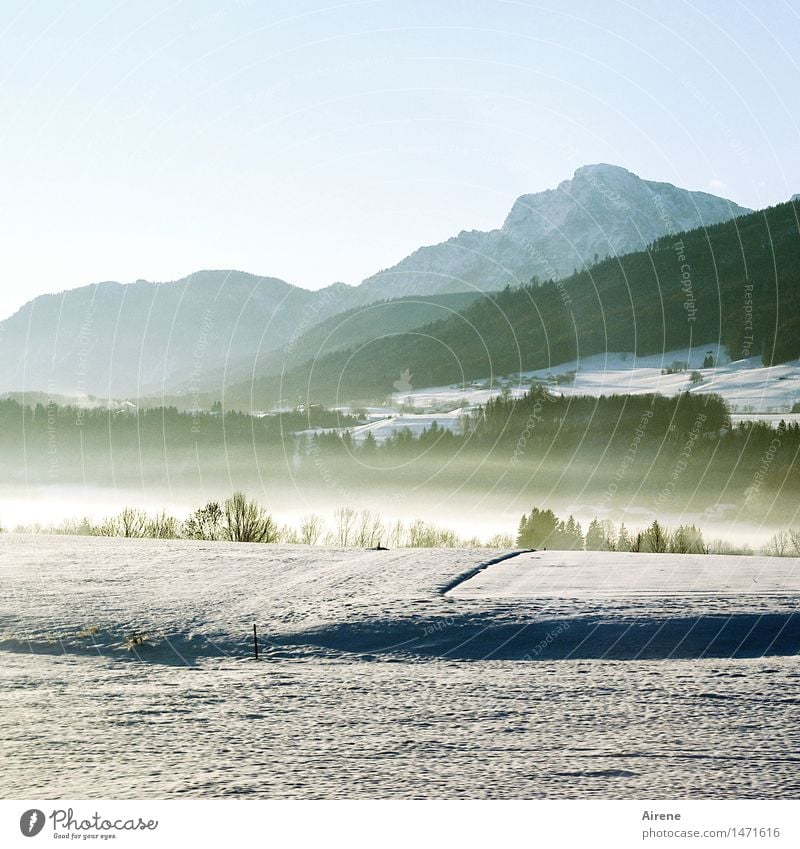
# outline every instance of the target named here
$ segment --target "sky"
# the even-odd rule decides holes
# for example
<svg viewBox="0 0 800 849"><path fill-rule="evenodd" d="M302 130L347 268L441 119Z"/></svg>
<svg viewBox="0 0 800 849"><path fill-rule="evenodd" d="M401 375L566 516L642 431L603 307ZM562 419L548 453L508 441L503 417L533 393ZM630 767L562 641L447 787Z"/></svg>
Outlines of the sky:
<svg viewBox="0 0 800 849"><path fill-rule="evenodd" d="M517 195L553 188L583 164L609 161L644 177L719 194L754 208L784 201L800 189L800 6L795 2L540 2L481 0L327 0L234 0L177 2L140 0L0 0L0 273L0 319L34 296L105 280L173 280L203 268L236 268L314 289L339 280L354 284L422 246L467 230L499 227Z"/></svg>

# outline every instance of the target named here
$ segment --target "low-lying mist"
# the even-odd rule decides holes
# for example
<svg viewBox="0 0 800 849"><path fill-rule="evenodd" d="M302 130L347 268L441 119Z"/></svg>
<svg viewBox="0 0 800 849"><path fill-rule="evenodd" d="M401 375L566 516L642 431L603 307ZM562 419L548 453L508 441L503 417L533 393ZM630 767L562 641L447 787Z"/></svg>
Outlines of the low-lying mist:
<svg viewBox="0 0 800 849"><path fill-rule="evenodd" d="M49 525L86 516L99 521L131 504L151 512L165 510L181 518L209 500L221 501L239 489L258 499L280 523L292 524L310 512L329 517L342 507L379 514L386 523L421 519L452 529L465 538L489 539L497 534L515 534L520 515L539 505L573 517L586 526L594 517L641 528L656 519L672 526L692 522L712 534L753 543L798 522L800 427L782 424L776 429L755 423L733 426L724 403L717 396L617 396L602 398L562 398L537 387L522 399L500 398L465 414L452 432L434 424L417 435L400 429L378 442L359 416L311 407L262 418L227 411L181 413L172 408L127 412L0 402L0 454L6 483L0 491L0 521L7 529L22 525Z"/></svg>

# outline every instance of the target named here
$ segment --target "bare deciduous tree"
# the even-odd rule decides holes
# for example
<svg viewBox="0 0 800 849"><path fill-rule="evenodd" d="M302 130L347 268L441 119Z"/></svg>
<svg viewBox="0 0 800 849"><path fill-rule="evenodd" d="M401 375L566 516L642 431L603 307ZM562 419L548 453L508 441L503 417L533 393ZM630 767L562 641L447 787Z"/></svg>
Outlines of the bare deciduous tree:
<svg viewBox="0 0 800 849"><path fill-rule="evenodd" d="M766 554L780 557L787 556L791 556L792 552L792 544L790 536L787 531L780 531L771 537L765 545L764 550Z"/></svg>
<svg viewBox="0 0 800 849"><path fill-rule="evenodd" d="M236 492L225 501L223 507L223 534L226 539L237 542L268 543L277 541L278 535L278 528L272 517L267 514L257 502L248 499L244 493Z"/></svg>
<svg viewBox="0 0 800 849"><path fill-rule="evenodd" d="M163 511L147 520L144 535L152 538L163 539L174 539L179 537L179 524L176 518Z"/></svg>
<svg viewBox="0 0 800 849"><path fill-rule="evenodd" d="M104 520L98 528L98 536L119 536L131 538L137 538L146 536L147 514L136 508L126 507L117 515Z"/></svg>
<svg viewBox="0 0 800 849"><path fill-rule="evenodd" d="M334 515L335 523L335 529L332 537L334 545L345 547L352 545L355 527L355 520L356 512L351 508L348 507L338 508Z"/></svg>
<svg viewBox="0 0 800 849"><path fill-rule="evenodd" d="M402 521L398 520L390 526L387 536L389 547L394 548L404 547L406 544L406 530Z"/></svg>
<svg viewBox="0 0 800 849"><path fill-rule="evenodd" d="M300 526L299 539L302 544L311 545L316 545L323 533L324 529L324 521L322 517L316 514L309 514L301 518Z"/></svg>
<svg viewBox="0 0 800 849"><path fill-rule="evenodd" d="M381 518L378 514L373 514L368 510L362 510L357 518L357 525L355 529L355 539L354 543L355 547L370 548L375 547L380 543L385 531Z"/></svg>

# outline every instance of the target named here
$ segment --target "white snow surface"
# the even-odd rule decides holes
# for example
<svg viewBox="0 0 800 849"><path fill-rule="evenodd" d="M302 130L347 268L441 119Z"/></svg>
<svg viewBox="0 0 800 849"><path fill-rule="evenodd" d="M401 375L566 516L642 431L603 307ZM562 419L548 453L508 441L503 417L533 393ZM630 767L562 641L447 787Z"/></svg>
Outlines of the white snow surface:
<svg viewBox="0 0 800 849"><path fill-rule="evenodd" d="M0 556L3 579L0 648L19 651L95 654L186 664L211 656L247 657L251 650L251 627L256 621L266 642L281 651L325 650L367 652L400 651L428 656L451 655L473 658L525 655L525 641L499 652L489 627L523 623L532 626L554 617L578 618L600 612L621 617L644 611L648 616L702 616L792 612L800 590L800 570L794 558L638 554L609 552L506 552L486 550L402 549L388 551L89 537L4 536ZM461 628L480 623L481 634L462 646L453 636L456 617ZM133 632L148 634L144 646L125 649L125 638ZM452 620L448 633L422 633L441 619ZM78 636L87 629L97 629L90 635Z"/></svg>
<svg viewBox="0 0 800 849"><path fill-rule="evenodd" d="M417 550L374 552L291 546L7 535L0 539L0 733L4 742L0 790L6 798L345 797L550 798L796 797L800 696L797 560L590 553ZM252 659L252 622L259 623L261 659ZM144 643L127 650L123 643L132 632L148 634Z"/></svg>
<svg viewBox="0 0 800 849"><path fill-rule="evenodd" d="M679 555L622 552L546 551L527 552L493 565L449 591L448 595L462 600L469 599L603 599L609 611L614 599L620 598L626 606L639 599L679 599L690 613L714 612L731 613L735 611L770 608L791 610L800 596L800 564L797 558L777 558L761 556Z"/></svg>

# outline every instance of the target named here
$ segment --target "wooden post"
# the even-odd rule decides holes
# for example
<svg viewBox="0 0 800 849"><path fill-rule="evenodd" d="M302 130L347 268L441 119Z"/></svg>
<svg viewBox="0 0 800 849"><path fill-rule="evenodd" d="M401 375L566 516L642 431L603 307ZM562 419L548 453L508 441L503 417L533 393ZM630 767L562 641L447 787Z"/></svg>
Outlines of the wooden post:
<svg viewBox="0 0 800 849"><path fill-rule="evenodd" d="M259 656L258 646L257 631L257 627L255 623L253 625L253 639L254 651L255 659L258 660Z"/></svg>

